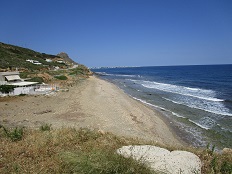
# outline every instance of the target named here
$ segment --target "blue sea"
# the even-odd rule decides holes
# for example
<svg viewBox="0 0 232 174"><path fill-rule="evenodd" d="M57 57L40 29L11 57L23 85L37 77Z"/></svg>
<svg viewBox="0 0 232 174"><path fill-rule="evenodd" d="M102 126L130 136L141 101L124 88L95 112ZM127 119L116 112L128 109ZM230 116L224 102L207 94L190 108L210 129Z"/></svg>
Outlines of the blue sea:
<svg viewBox="0 0 232 174"><path fill-rule="evenodd" d="M91 69L102 78L111 82L118 86L133 98L163 113L163 115L182 140L196 147L204 147L208 145L206 144L215 145L219 150L225 147L232 148L232 65L199 65L195 66L165 66L143 67L110 68Z"/></svg>

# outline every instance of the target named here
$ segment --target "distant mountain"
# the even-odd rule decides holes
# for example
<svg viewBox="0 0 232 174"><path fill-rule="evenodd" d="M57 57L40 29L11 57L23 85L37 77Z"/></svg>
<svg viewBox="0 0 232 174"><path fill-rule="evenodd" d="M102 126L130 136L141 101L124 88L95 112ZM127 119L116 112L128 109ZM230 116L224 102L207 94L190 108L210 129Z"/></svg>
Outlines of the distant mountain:
<svg viewBox="0 0 232 174"><path fill-rule="evenodd" d="M50 69L54 67L67 68L71 66L76 63L70 58L68 56L66 53L61 53L57 55L53 55L44 53L42 53L29 49L17 46L7 44L0 42L0 71L13 70L18 69L24 71L30 71L46 69Z"/></svg>

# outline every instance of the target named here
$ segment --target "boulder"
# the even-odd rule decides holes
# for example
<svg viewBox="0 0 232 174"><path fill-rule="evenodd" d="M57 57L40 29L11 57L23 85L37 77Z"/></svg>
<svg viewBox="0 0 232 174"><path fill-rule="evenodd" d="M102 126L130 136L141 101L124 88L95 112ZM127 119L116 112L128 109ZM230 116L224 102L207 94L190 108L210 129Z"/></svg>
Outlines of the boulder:
<svg viewBox="0 0 232 174"><path fill-rule="evenodd" d="M223 151L223 153L228 153L232 154L232 149L230 148L224 148Z"/></svg>
<svg viewBox="0 0 232 174"><path fill-rule="evenodd" d="M162 148L154 146L148 145L131 145L129 146L124 146L121 148L117 150L117 153L127 158L131 157L136 160L142 163L144 163L151 167L151 169L155 171L156 172L175 174L200 174L201 172L201 161L198 156L192 153L185 151L174 151L170 152L169 150Z"/></svg>

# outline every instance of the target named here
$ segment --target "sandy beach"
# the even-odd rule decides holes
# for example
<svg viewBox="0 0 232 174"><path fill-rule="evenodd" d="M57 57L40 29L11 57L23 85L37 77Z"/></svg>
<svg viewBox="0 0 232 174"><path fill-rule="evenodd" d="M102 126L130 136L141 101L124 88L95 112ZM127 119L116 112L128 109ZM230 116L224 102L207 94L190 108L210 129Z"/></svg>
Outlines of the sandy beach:
<svg viewBox="0 0 232 174"><path fill-rule="evenodd" d="M52 95L30 96L0 98L0 123L7 126L23 126L33 128L38 128L43 124L47 123L52 125L52 128L69 127L74 127L78 128L85 127L99 130L103 132L111 132L117 135L121 136L137 138L143 138L141 139L156 141L163 144L174 145L180 145L182 144L178 139L174 132L165 122L160 113L137 101L128 96L119 88L109 82L105 81L93 76L76 84L69 88L69 91L64 92L60 91Z"/></svg>

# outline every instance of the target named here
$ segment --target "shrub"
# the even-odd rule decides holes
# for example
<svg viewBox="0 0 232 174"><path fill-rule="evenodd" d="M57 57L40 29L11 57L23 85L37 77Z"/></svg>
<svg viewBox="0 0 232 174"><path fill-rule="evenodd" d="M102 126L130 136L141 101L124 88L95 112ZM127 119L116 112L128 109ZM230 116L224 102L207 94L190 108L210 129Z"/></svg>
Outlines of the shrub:
<svg viewBox="0 0 232 174"><path fill-rule="evenodd" d="M20 75L21 78L27 78L30 73L28 72L21 72Z"/></svg>
<svg viewBox="0 0 232 174"><path fill-rule="evenodd" d="M0 85L0 92L4 93L8 93L13 91L15 87L16 86L8 85Z"/></svg>
<svg viewBox="0 0 232 174"><path fill-rule="evenodd" d="M228 163L230 162L224 161L221 167L220 172L224 174L231 174L232 172L232 164Z"/></svg>
<svg viewBox="0 0 232 174"><path fill-rule="evenodd" d="M55 76L56 79L63 80L67 80L67 77L63 75L59 76Z"/></svg>
<svg viewBox="0 0 232 174"><path fill-rule="evenodd" d="M17 128L17 127L12 130L12 131L8 129L8 130L3 126L0 125L0 129L2 127L4 131L6 136L12 140L10 141L18 141L22 139L23 135L23 128Z"/></svg>
<svg viewBox="0 0 232 174"><path fill-rule="evenodd" d="M51 124L46 124L48 123L45 124L40 126L40 130L43 131L50 131L51 129Z"/></svg>
<svg viewBox="0 0 232 174"><path fill-rule="evenodd" d="M44 82L43 78L41 77L34 77L29 80L27 81L36 82L37 82L41 84L43 82Z"/></svg>
<svg viewBox="0 0 232 174"><path fill-rule="evenodd" d="M228 153L222 153L222 154L215 152L215 148L214 144L210 149L210 144L208 144L205 151L199 155L204 164L202 168L202 173L227 174L232 174L232 158L231 153L227 152Z"/></svg>

